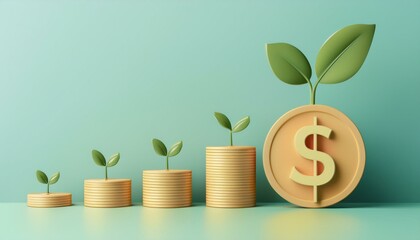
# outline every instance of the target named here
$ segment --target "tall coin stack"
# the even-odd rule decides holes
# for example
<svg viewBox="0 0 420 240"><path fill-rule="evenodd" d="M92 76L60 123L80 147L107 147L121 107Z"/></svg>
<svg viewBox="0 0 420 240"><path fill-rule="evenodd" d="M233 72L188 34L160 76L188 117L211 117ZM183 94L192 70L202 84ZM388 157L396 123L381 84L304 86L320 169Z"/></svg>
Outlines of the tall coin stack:
<svg viewBox="0 0 420 240"><path fill-rule="evenodd" d="M191 206L192 202L192 170L145 170L143 173L143 206L148 207L166 208L183 207Z"/></svg>
<svg viewBox="0 0 420 240"><path fill-rule="evenodd" d="M28 194L27 197L27 205L30 207L44 208L57 207L69 206L72 205L72 195L69 193L47 193L36 193L32 194Z"/></svg>
<svg viewBox="0 0 420 240"><path fill-rule="evenodd" d="M251 207L255 206L256 202L256 147L238 146L229 146L227 147L206 147L206 205L210 207L224 207L228 208Z"/></svg>
<svg viewBox="0 0 420 240"><path fill-rule="evenodd" d="M85 180L84 185L84 205L88 207L108 208L117 207L123 207L132 205L131 192L131 179L91 179L89 180Z"/></svg>

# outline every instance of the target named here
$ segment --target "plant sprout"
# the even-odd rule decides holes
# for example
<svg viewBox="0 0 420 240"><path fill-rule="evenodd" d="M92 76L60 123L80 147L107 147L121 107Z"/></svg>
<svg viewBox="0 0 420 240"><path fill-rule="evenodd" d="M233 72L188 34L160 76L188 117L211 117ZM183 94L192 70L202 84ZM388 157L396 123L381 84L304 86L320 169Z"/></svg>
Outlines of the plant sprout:
<svg viewBox="0 0 420 240"><path fill-rule="evenodd" d="M36 173L37 180L41 183L47 185L47 189L46 193L48 194L50 193L49 189L50 185L57 183L60 177L60 172L55 173L49 180L47 176L43 171L37 170Z"/></svg>
<svg viewBox="0 0 420 240"><path fill-rule="evenodd" d="M169 157L171 157L175 156L179 154L183 146L183 142L181 141L176 142L175 144L170 147L169 151L168 151L165 145L161 140L157 139L153 139L152 142L154 150L158 155L167 157L166 158L166 170L169 170Z"/></svg>
<svg viewBox="0 0 420 240"><path fill-rule="evenodd" d="M317 88L319 83L328 84L333 84L340 83L349 79L359 71L366 58L372 42L375 30L375 25L361 24L354 24L346 27L336 32L328 38L321 48L316 59L315 68L316 74L318 79L313 86L310 80L312 73L311 67L305 55L297 48L287 43L277 43L267 44L266 47L269 63L274 73L279 79L288 84L297 85L308 83L310 90L310 104L315 104L315 97Z"/></svg>
<svg viewBox="0 0 420 240"><path fill-rule="evenodd" d="M108 178L108 167L112 167L116 165L118 162L120 158L120 154L118 153L112 155L108 161L107 163L106 160L103 154L97 150L92 150L92 157L94 161L97 165L105 167L105 180L109 179Z"/></svg>
<svg viewBox="0 0 420 240"><path fill-rule="evenodd" d="M246 128L247 128L250 122L250 117L248 116L245 117L240 120L235 124L233 128L231 123L227 116L222 113L218 112L215 112L214 115L221 126L222 126L230 131L230 146L233 146L233 133L241 132L242 131Z"/></svg>

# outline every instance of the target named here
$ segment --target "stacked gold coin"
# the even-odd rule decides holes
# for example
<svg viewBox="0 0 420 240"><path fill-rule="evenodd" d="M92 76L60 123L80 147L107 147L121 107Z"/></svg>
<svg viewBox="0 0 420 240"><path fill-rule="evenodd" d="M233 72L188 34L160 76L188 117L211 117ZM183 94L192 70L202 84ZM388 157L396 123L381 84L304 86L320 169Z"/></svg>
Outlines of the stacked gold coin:
<svg viewBox="0 0 420 240"><path fill-rule="evenodd" d="M148 207L158 207L165 208L184 207L191 206L192 202L192 170L145 170L143 173L143 206Z"/></svg>
<svg viewBox="0 0 420 240"><path fill-rule="evenodd" d="M69 193L35 193L31 194L27 194L27 205L30 207L46 208L53 207L59 207L68 206L72 205L72 195Z"/></svg>
<svg viewBox="0 0 420 240"><path fill-rule="evenodd" d="M256 202L256 151L255 147L237 146L230 146L226 147L206 147L206 205L210 207L224 207L228 208L243 207L250 207L255 206Z"/></svg>
<svg viewBox="0 0 420 240"><path fill-rule="evenodd" d="M88 207L110 208L115 207L123 207L132 205L131 194L131 179L91 179L89 180L85 180L84 185L84 205Z"/></svg>

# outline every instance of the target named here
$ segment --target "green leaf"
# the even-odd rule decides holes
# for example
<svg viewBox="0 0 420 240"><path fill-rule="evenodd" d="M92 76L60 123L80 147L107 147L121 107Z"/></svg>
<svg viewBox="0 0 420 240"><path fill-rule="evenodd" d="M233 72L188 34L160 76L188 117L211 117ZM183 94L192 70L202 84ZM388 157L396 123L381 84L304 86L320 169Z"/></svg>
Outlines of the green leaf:
<svg viewBox="0 0 420 240"><path fill-rule="evenodd" d="M312 72L311 67L309 62L303 53L297 48L289 44L285 43L273 43L266 45L266 49L269 62L272 70L277 77L284 82L289 84L296 85L308 83L311 77Z"/></svg>
<svg viewBox="0 0 420 240"><path fill-rule="evenodd" d="M107 164L107 167L112 167L116 165L119 161L120 157L120 153L117 153L112 156L111 157Z"/></svg>
<svg viewBox="0 0 420 240"><path fill-rule="evenodd" d="M95 163L100 166L106 166L106 162L105 158L102 153L96 150L92 150L92 157Z"/></svg>
<svg viewBox="0 0 420 240"><path fill-rule="evenodd" d="M365 59L366 58L372 42L375 30L375 25L359 24L348 26L338 31L328 38L319 51L316 61L315 69L320 83L329 84L339 83L347 80L357 73L363 64Z"/></svg>
<svg viewBox="0 0 420 240"><path fill-rule="evenodd" d="M251 117L247 116L243 118L237 122L233 128L232 132L233 131L235 133L242 131L246 128L247 128L250 122L250 118Z"/></svg>
<svg viewBox="0 0 420 240"><path fill-rule="evenodd" d="M221 126L230 130L232 130L231 122L230 121L227 117L227 116L222 113L218 112L215 112L214 115Z"/></svg>
<svg viewBox="0 0 420 240"><path fill-rule="evenodd" d="M50 179L49 184L52 185L58 182L58 181L60 177L60 172L58 172L54 174Z"/></svg>
<svg viewBox="0 0 420 240"><path fill-rule="evenodd" d="M47 175L43 172L39 170L37 170L36 173L37 180L41 183L46 184L48 184L48 179Z"/></svg>
<svg viewBox="0 0 420 240"><path fill-rule="evenodd" d="M155 151L158 155L165 156L167 156L167 149L164 143L158 139L154 139L152 140L153 146L153 147Z"/></svg>
<svg viewBox="0 0 420 240"><path fill-rule="evenodd" d="M181 150L183 146L183 142L182 141L178 141L180 142L175 143L170 149L168 153L168 156L171 157L175 156L180 153Z"/></svg>

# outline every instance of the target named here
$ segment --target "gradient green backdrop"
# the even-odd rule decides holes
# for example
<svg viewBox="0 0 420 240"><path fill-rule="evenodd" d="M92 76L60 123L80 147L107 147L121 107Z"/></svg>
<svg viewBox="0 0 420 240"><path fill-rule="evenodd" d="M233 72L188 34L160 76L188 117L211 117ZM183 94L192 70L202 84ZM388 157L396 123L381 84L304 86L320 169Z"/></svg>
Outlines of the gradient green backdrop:
<svg viewBox="0 0 420 240"><path fill-rule="evenodd" d="M35 169L41 169L50 175L57 170L61 171L61 180L50 190L74 193L73 201L83 201L83 179L103 177L103 169L93 164L90 151L94 148L101 150L107 156L119 151L122 157L119 164L108 171L111 178L133 178L133 201L139 202L141 198L141 174L144 169L161 169L165 167L164 158L157 156L152 149L151 138L158 137L170 145L180 139L184 140L184 148L180 155L169 160L172 168L193 170L193 201L205 201L205 146L228 145L228 132L219 127L213 116L214 111L224 112L234 121L248 114L252 117L248 130L235 135L234 140L239 145L253 145L257 147L257 201L282 201L268 184L263 169L261 156L265 136L274 122L287 111L310 102L308 86L292 86L279 82L271 71L265 53L265 43L282 41L292 43L304 52L313 66L319 48L329 35L344 26L356 23L376 23L377 27L372 47L365 63L357 75L347 82L335 85L321 85L318 90L317 103L330 105L347 114L359 128L365 140L367 155L365 174L358 187L346 201L363 202L420 202L419 88L420 22L420 1L336 1L332 0L302 1L123 1L76 1L12 1L0 1L0 167L0 201L26 201L26 193L45 191L45 186L36 182Z"/></svg>

